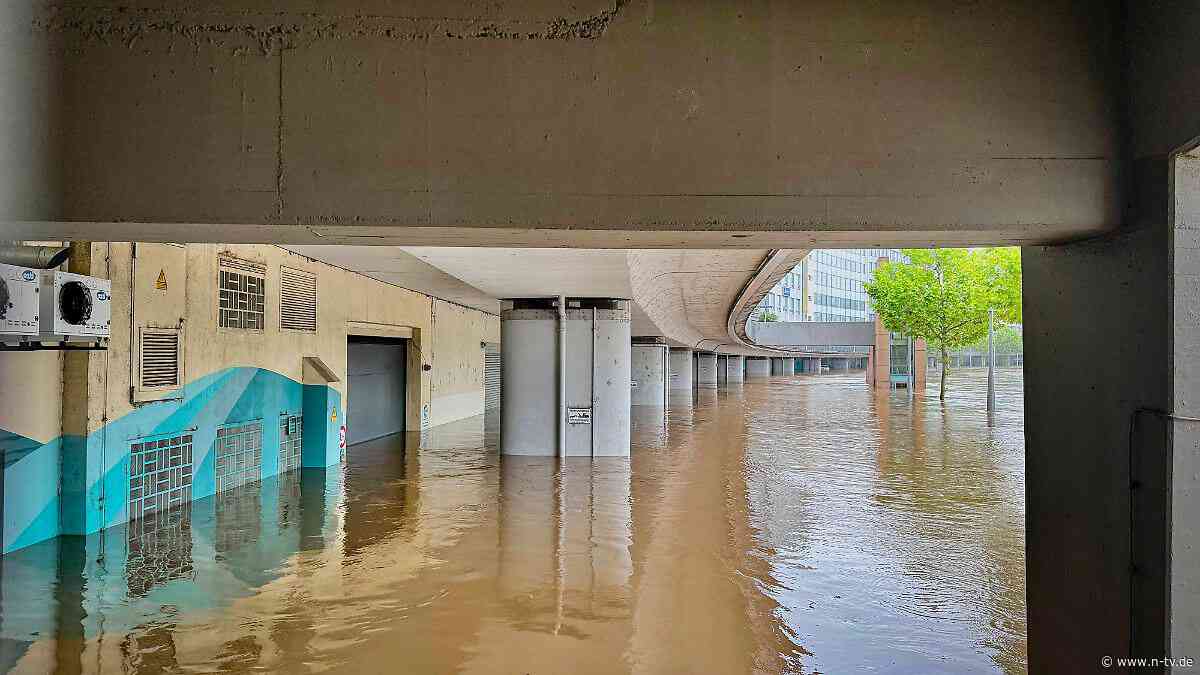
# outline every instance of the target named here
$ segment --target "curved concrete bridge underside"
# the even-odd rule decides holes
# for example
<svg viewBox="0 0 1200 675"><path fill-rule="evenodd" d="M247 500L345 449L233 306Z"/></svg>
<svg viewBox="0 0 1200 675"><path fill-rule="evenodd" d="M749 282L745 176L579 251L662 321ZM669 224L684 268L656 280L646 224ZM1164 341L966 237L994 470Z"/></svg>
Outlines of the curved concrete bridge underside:
<svg viewBox="0 0 1200 675"><path fill-rule="evenodd" d="M779 355L779 348L755 348L745 334L745 324L758 301L807 254L808 250L655 250L464 248L431 247L287 246L292 251L382 280L494 313L498 312L500 299L557 295L624 298L632 300L632 335L664 337L670 344L717 352L750 355Z"/></svg>

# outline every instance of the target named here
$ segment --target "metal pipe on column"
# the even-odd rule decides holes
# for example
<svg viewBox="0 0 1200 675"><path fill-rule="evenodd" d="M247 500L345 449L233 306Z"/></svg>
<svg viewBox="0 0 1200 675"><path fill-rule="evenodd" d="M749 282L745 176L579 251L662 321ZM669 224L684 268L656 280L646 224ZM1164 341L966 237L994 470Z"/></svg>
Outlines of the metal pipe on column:
<svg viewBox="0 0 1200 675"><path fill-rule="evenodd" d="M557 432L558 454L561 459L565 460L566 454L566 425L567 411L566 380L565 376L566 368L566 335L567 331L566 316L566 299L565 295L560 295L557 302L558 328L558 379L557 383L558 389L558 421Z"/></svg>

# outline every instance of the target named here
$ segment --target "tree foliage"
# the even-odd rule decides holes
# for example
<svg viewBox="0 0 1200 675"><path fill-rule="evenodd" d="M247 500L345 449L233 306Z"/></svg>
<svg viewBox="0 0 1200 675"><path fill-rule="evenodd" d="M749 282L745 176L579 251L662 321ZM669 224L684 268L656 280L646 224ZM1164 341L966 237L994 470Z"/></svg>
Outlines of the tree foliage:
<svg viewBox="0 0 1200 675"><path fill-rule="evenodd" d="M762 322L777 322L779 319L779 315L770 310L763 310L758 314L757 321Z"/></svg>
<svg viewBox="0 0 1200 675"><path fill-rule="evenodd" d="M987 336L988 310L995 309L998 321L1016 323L1021 321L1021 272L1019 250L1014 248L992 248L988 249L907 249L903 252L910 262L890 262L878 267L871 282L865 286L873 308L888 330L924 339L933 347L941 351L944 365L948 351L970 345ZM945 390L945 369L943 365L942 396Z"/></svg>

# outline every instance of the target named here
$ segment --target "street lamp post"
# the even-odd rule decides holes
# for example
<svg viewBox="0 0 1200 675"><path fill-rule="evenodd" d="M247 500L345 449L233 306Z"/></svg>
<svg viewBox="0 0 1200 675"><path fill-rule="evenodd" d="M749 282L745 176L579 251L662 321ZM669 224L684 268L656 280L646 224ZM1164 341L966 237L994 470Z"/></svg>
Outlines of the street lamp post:
<svg viewBox="0 0 1200 675"><path fill-rule="evenodd" d="M989 309L988 340L988 368L987 391L987 408L988 412L994 412L996 407L995 392L995 356L994 333L994 309Z"/></svg>

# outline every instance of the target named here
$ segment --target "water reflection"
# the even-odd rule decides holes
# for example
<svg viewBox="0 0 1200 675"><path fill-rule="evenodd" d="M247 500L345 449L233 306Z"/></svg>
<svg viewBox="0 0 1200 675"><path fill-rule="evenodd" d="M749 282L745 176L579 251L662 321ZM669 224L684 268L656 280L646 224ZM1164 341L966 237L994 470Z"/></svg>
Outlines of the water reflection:
<svg viewBox="0 0 1200 675"><path fill-rule="evenodd" d="M773 379L698 393L695 406L634 407L632 458L552 460L497 456L495 416L353 446L344 470L304 470L245 486L92 537L61 538L6 556L0 563L0 666L19 672L211 672L216 670L474 672L1024 672L1023 451L1019 371L1001 376L1000 412L990 421L983 412L982 374L955 372L951 402L871 394L858 373Z"/></svg>

